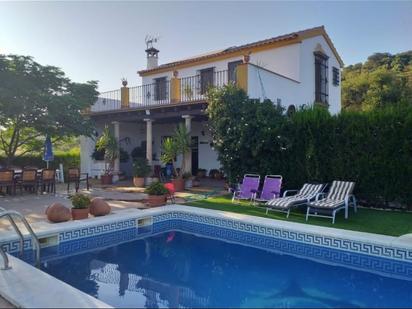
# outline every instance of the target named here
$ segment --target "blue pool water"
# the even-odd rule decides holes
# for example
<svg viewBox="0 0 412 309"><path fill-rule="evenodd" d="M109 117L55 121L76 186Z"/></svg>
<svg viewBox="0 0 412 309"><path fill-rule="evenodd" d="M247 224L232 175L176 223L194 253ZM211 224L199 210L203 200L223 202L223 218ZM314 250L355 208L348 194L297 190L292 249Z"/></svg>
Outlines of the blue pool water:
<svg viewBox="0 0 412 309"><path fill-rule="evenodd" d="M412 289L411 266L360 257L351 254L319 248L315 250L323 256L336 257L347 262L345 266L317 262L304 256L286 254L282 251L274 252L220 240L198 236L188 232L174 231L159 232L155 235L148 234L144 237L133 231L123 231L123 236L108 235L79 242L75 241L55 248L49 248L45 251L42 266L44 271L65 282L115 307L145 307L149 308L174 307L412 307ZM298 252L308 252L305 244L300 246ZM385 273L381 275L373 272L375 266ZM402 270L402 276L395 272L405 266L407 271ZM123 243L115 244L121 238ZM363 267L369 271L360 271Z"/></svg>

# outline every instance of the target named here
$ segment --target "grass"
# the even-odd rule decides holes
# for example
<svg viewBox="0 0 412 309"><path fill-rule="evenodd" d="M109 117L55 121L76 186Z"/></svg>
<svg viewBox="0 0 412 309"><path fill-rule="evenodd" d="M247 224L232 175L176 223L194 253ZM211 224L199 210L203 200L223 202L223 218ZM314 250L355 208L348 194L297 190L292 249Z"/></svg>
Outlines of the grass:
<svg viewBox="0 0 412 309"><path fill-rule="evenodd" d="M214 197L208 199L190 202L186 203L186 205L202 208L226 211L236 213L268 218L314 225L338 228L357 231L373 233L394 236L400 236L405 234L412 233L412 213L406 212L389 211L363 208L358 208L358 212L354 213L351 207L348 220L344 220L344 210L338 212L335 224L332 224L332 219L322 218L310 217L308 222L305 221L305 215L304 210L296 209L292 211L288 219L286 219L286 214L278 212L270 212L266 216L265 209L252 206L247 202L241 202L238 204L232 204L230 195Z"/></svg>

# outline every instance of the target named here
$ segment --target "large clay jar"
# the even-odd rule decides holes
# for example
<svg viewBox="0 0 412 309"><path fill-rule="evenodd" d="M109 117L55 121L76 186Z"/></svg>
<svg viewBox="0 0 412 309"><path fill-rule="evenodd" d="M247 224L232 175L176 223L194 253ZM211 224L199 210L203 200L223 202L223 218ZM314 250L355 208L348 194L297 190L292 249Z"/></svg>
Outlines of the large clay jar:
<svg viewBox="0 0 412 309"><path fill-rule="evenodd" d="M47 219L51 222L56 223L61 222L65 222L70 220L72 216L71 217L71 213L70 209L59 203L53 203L53 204L49 206L46 210Z"/></svg>
<svg viewBox="0 0 412 309"><path fill-rule="evenodd" d="M149 207L155 207L162 206L166 204L166 195L148 195L148 197L147 202Z"/></svg>
<svg viewBox="0 0 412 309"><path fill-rule="evenodd" d="M103 216L108 214L111 212L111 208L109 204L104 200L96 197L91 200L91 203L89 207L90 214L91 214L94 216Z"/></svg>

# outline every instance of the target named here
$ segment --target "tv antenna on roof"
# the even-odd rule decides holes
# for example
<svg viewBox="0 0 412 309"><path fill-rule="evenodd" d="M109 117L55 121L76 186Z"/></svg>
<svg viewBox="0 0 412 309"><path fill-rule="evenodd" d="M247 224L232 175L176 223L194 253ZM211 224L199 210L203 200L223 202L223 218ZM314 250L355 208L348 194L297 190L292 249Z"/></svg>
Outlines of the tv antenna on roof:
<svg viewBox="0 0 412 309"><path fill-rule="evenodd" d="M157 43L160 38L160 36L159 35L155 36L150 35L146 35L145 40L145 44L146 42L147 49L149 49L153 48L153 43Z"/></svg>

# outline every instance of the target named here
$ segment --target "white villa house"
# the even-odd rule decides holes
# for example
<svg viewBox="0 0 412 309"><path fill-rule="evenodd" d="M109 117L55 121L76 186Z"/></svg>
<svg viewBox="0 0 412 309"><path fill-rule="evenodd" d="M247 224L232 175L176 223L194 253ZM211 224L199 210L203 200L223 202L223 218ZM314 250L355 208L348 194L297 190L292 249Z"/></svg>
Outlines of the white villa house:
<svg viewBox="0 0 412 309"><path fill-rule="evenodd" d="M343 63L325 30L322 26L233 47L165 64L158 65L158 50L149 44L146 50L147 58L147 68L138 72L142 79L142 86L127 87L127 82L118 90L101 93L97 101L87 112L96 124L96 136L101 134L105 125L110 125L122 148L130 154L137 146L144 153L155 172L160 170L161 143L164 138L172 135L177 124L184 122L191 133L192 151L184 158L188 170L195 174L200 167L209 171L220 167L207 126L207 118L205 111L208 103L205 94L208 87L212 85L218 87L233 82L246 91L250 98L268 99L287 108L296 108L302 105L311 105L315 102L323 104L333 113L338 113L341 108L341 97L340 74ZM87 137L81 137L81 170L94 177L103 174L105 164L92 158L95 147L95 139ZM130 158L128 162L122 163L118 160L114 168L130 176L132 172L132 163Z"/></svg>

